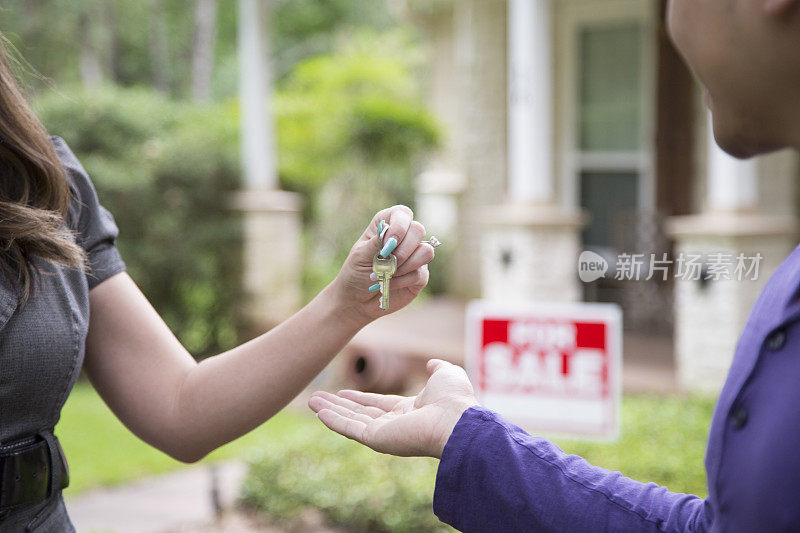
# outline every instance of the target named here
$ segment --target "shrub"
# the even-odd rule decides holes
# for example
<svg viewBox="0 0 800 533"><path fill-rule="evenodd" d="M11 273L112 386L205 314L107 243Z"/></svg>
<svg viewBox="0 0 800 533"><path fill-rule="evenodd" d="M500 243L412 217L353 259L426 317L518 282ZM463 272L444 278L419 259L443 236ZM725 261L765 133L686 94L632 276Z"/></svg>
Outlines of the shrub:
<svg viewBox="0 0 800 533"><path fill-rule="evenodd" d="M432 511L432 498L437 462L431 459L413 459L392 457L378 454L367 448L332 433L315 420L309 420L309 424L300 428L282 441L264 449L262 457L252 461L249 473L242 488L241 495L244 504L266 513L272 518L289 524L308 507L318 508L331 523L344 526L350 531L425 532L453 530L438 521Z"/></svg>
<svg viewBox="0 0 800 533"><path fill-rule="evenodd" d="M242 488L242 501L275 519L290 522L307 507L318 507L332 524L342 525L349 531L434 531L445 526L439 524L430 509L437 465L434 460L397 458L379 454L330 432L310 416L284 431L270 433L270 441L264 443L260 457L252 459L249 473ZM626 395L623 399L622 435L618 441L611 443L555 439L565 452L580 455L593 464L622 473L640 481L653 481L674 491L706 496L706 485L703 458L714 402L712 398L639 396ZM288 421L289 414L283 413L278 417Z"/></svg>
<svg viewBox="0 0 800 533"><path fill-rule="evenodd" d="M348 37L330 54L312 57L295 65L276 94L275 105L278 136L280 176L286 187L305 192L309 198L306 214L308 224L304 279L308 298L320 289L334 276L352 244L378 209L399 203L413 206L414 196L413 182L427 153L437 145L440 135L439 126L423 105L416 73L421 54L408 34L401 30L379 35L367 32Z"/></svg>
<svg viewBox="0 0 800 533"><path fill-rule="evenodd" d="M153 90L108 88L81 93L69 98L57 93L44 95L37 102L39 114L50 132L63 137L81 161L95 184L101 201L112 212L120 229L118 246L132 277L188 350L200 357L232 347L236 342L237 303L240 283L241 232L238 216L226 206L226 198L239 184L237 112L234 103L201 107L169 100Z"/></svg>

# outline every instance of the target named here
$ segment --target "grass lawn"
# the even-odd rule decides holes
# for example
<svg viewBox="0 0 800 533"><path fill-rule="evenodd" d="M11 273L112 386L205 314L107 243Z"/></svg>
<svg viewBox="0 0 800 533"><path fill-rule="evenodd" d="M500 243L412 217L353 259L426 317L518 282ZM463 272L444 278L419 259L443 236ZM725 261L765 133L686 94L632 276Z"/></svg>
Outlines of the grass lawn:
<svg viewBox="0 0 800 533"><path fill-rule="evenodd" d="M623 403L623 426L620 440L612 444L559 440L558 444L567 452L582 455L595 464L615 470L637 479L665 484L672 490L706 496L703 459L707 434L714 403L712 399L688 397L625 396ZM117 420L87 382L80 382L69 397L56 430L70 462L71 483L66 492L73 495L88 488L121 483L185 466L138 440ZM312 435L316 438L342 438L328 433L312 415L296 411L286 410L268 422L245 436L213 452L203 461L211 461L258 454L262 450L284 446L297 434Z"/></svg>
<svg viewBox="0 0 800 533"><path fill-rule="evenodd" d="M70 485L64 492L72 495L89 488L119 484L146 476L186 467L184 463L175 460L138 439L117 419L87 381L80 381L74 388L65 405L55 432L62 444L70 467ZM268 422L241 438L212 452L201 462L206 462L247 456L248 451L257 450L274 442L275 437L291 433L297 428L317 421L311 417L290 410L286 410Z"/></svg>

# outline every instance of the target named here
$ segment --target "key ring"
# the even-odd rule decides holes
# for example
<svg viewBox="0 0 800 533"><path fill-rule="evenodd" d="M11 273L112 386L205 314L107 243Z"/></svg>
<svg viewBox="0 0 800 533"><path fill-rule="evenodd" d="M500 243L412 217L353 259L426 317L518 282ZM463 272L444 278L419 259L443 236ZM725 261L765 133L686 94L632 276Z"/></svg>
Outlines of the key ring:
<svg viewBox="0 0 800 533"><path fill-rule="evenodd" d="M384 243L384 238L385 234L388 229L388 224L385 223L385 220L381 220L378 226L379 248L383 249ZM421 241L420 243L428 244L434 248L436 248L444 243L438 240L435 236L431 235L430 239Z"/></svg>
<svg viewBox="0 0 800 533"><path fill-rule="evenodd" d="M385 234L387 231L389 226L386 224L385 220L381 220L378 226L379 248L382 249L384 245L383 241Z"/></svg>

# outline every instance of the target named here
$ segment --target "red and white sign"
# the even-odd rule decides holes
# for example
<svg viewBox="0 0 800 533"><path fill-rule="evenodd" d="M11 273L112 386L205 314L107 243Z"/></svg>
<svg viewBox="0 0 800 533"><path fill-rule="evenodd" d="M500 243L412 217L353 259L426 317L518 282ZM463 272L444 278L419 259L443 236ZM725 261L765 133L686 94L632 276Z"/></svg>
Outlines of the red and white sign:
<svg viewBox="0 0 800 533"><path fill-rule="evenodd" d="M621 312L618 306L611 304L578 303L572 304L505 304L496 302L474 301L467 308L467 371L482 405L497 412L527 430L606 439L615 439L619 431L621 388Z"/></svg>

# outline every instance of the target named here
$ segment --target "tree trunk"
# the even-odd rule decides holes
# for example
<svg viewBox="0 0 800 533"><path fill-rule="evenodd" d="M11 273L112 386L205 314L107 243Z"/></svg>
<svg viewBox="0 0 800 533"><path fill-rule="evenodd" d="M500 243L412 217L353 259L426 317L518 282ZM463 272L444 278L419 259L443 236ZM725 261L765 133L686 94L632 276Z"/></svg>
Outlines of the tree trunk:
<svg viewBox="0 0 800 533"><path fill-rule="evenodd" d="M106 34L107 44L107 52L106 57L107 71L113 81L119 83L121 79L119 56L119 49L120 51L117 11L114 2L103 2L103 17Z"/></svg>
<svg viewBox="0 0 800 533"><path fill-rule="evenodd" d="M171 92L169 49L168 42L167 25L164 11L160 0L152 0L150 4L151 36L149 40L151 61L152 77L153 83L156 88L166 93Z"/></svg>
<svg viewBox="0 0 800 533"><path fill-rule="evenodd" d="M214 62L214 53L217 29L217 0L196 0L195 23L194 41L192 55L192 95L195 100L200 101L208 100L211 95L211 84Z"/></svg>
<svg viewBox="0 0 800 533"><path fill-rule="evenodd" d="M81 46L81 51L79 61L81 76L84 86L88 88L95 87L101 84L104 79L102 63L96 37L97 29L95 25L97 22L94 11L94 7L93 3L87 3L80 14L79 25L79 31Z"/></svg>

